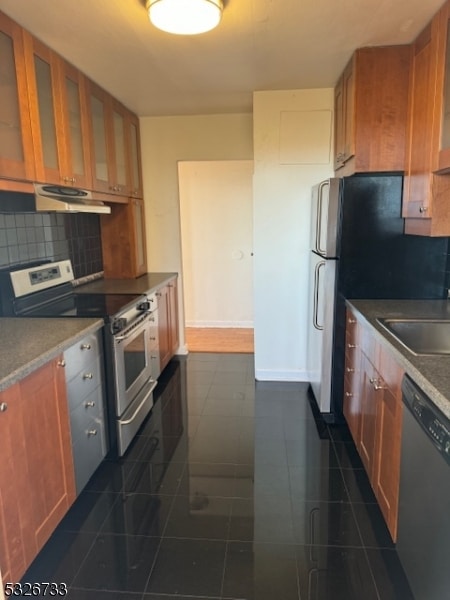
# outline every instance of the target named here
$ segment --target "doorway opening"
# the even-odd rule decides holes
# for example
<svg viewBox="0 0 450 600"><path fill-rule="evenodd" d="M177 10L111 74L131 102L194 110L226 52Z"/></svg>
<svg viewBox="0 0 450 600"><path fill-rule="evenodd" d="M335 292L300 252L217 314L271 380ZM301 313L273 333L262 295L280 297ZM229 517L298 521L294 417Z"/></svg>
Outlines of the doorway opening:
<svg viewBox="0 0 450 600"><path fill-rule="evenodd" d="M253 230L253 160L234 161L183 161L178 163L181 236L186 330L186 340L189 351L216 352L253 352L253 270L252 266Z"/></svg>

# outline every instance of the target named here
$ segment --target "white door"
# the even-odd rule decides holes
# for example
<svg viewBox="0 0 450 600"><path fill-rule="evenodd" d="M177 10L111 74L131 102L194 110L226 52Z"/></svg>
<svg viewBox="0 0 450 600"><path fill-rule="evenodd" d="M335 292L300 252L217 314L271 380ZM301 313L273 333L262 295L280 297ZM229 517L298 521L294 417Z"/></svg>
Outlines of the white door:
<svg viewBox="0 0 450 600"><path fill-rule="evenodd" d="M194 161L178 163L184 295L186 327L253 327L252 255L253 241L253 195L252 191L253 161Z"/></svg>

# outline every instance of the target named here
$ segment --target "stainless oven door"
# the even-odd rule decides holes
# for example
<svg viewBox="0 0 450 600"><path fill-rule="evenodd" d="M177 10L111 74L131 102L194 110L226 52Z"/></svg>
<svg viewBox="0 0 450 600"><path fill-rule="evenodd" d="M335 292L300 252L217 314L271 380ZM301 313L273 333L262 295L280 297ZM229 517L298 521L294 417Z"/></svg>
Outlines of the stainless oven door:
<svg viewBox="0 0 450 600"><path fill-rule="evenodd" d="M120 417L125 412L146 382L150 379L152 372L151 358L149 346L151 314L145 314L138 322L134 322L131 326L113 337L113 351L116 399L116 416Z"/></svg>

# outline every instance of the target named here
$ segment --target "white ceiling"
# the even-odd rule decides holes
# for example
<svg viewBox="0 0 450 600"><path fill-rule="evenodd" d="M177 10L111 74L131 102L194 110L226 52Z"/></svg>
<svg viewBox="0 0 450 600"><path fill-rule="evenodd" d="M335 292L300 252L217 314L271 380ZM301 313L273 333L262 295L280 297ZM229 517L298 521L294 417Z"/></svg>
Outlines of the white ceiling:
<svg viewBox="0 0 450 600"><path fill-rule="evenodd" d="M0 9L26 28L88 75L140 116L250 112L252 108L252 91L332 87L355 48L366 46L410 43L442 4L442 0L226 0L222 21L217 29L199 36L181 37L161 32L150 24L143 0L0 0Z"/></svg>

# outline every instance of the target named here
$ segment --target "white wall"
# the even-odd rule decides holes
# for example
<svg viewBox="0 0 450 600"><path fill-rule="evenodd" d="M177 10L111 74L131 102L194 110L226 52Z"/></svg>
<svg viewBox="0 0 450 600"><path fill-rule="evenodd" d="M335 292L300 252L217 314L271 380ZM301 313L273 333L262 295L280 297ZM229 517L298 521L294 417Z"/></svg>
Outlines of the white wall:
<svg viewBox="0 0 450 600"><path fill-rule="evenodd" d="M253 327L253 193L252 189L253 175L253 161L183 161L179 162L179 181L185 320L187 327Z"/></svg>
<svg viewBox="0 0 450 600"><path fill-rule="evenodd" d="M307 334L310 196L312 185L333 174L332 159L332 131L333 89L327 89L267 92L254 92L254 289L255 367L257 380L308 381L306 353Z"/></svg>
<svg viewBox="0 0 450 600"><path fill-rule="evenodd" d="M140 119L144 191L146 216L148 271L177 272L181 274L182 266L178 180L178 161L223 160L253 160L253 127L251 114L214 115L159 117L146 117ZM184 338L183 281L180 276L180 297L181 348L185 346Z"/></svg>

